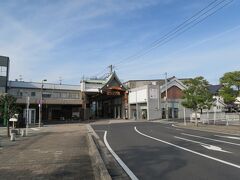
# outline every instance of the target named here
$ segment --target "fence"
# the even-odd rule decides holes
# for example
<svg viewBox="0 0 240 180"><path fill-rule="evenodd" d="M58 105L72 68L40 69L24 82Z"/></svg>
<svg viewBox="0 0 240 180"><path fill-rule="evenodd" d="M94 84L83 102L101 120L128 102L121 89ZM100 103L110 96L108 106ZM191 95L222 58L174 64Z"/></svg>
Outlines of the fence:
<svg viewBox="0 0 240 180"><path fill-rule="evenodd" d="M204 124L211 124L228 125L240 125L240 113L233 113L217 112L205 112L200 115L200 122L202 122Z"/></svg>

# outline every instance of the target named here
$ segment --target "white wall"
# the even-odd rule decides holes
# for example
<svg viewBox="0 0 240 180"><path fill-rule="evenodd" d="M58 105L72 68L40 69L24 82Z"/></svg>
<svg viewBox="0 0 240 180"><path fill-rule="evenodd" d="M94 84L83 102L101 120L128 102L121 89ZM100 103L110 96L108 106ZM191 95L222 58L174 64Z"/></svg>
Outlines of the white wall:
<svg viewBox="0 0 240 180"><path fill-rule="evenodd" d="M148 98L147 93L147 88L145 89L136 89L132 90L129 94L129 104L133 104L136 103L136 99L137 101L137 103L143 102L147 102L147 96Z"/></svg>
<svg viewBox="0 0 240 180"><path fill-rule="evenodd" d="M161 117L161 106L160 102L157 102L160 100L159 97L160 96L159 91L159 87L156 85L148 85L148 120L153 120L162 118Z"/></svg>

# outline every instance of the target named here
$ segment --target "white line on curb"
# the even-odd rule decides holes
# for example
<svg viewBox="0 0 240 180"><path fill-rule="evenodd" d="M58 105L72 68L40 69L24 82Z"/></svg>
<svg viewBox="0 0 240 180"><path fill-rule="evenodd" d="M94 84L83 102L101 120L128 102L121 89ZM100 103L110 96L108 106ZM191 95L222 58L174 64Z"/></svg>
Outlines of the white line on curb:
<svg viewBox="0 0 240 180"><path fill-rule="evenodd" d="M190 134L184 133L180 133L183 135L194 137L195 137L208 140L219 142L233 145L240 146L240 144L226 141L214 139L200 136Z"/></svg>
<svg viewBox="0 0 240 180"><path fill-rule="evenodd" d="M104 142L106 146L111 153L117 161L129 176L132 180L138 180L138 179L133 173L126 165L119 157L112 149L109 144L106 137L107 135L107 131L105 131L104 136Z"/></svg>
<svg viewBox="0 0 240 180"><path fill-rule="evenodd" d="M189 149L187 148L182 147L166 141L153 137L152 137L141 132L137 130L136 125L135 128L134 128L136 132L144 136L157 141L167 144L171 146L173 146L180 149L190 152L194 154L196 154L203 157L217 161L221 163L226 164L230 166L236 167L236 168L240 169L240 165L234 164L220 159L209 156L205 154L200 153Z"/></svg>

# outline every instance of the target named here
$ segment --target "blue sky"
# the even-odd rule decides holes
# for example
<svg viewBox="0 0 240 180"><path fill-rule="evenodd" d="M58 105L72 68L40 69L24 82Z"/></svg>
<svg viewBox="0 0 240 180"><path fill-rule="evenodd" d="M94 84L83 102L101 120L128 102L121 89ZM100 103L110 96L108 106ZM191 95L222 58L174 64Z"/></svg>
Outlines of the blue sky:
<svg viewBox="0 0 240 180"><path fill-rule="evenodd" d="M45 77L50 82L58 82L59 77L62 77L64 83L78 84L82 76L93 76L101 72L110 64L116 64L123 59L132 55L152 42L157 39L207 5L211 0L104 0L25 0L1 0L0 5L0 55L9 56L11 61L10 79L17 79L21 74L25 81L39 81ZM142 79L163 78L163 73L168 72L169 76L175 76L181 78L203 76L211 83L216 83L223 73L229 71L240 70L240 0L235 0L231 4L185 33L169 42L164 46L155 49L146 55L131 61L124 61L115 68L121 80L126 81L132 79Z"/></svg>

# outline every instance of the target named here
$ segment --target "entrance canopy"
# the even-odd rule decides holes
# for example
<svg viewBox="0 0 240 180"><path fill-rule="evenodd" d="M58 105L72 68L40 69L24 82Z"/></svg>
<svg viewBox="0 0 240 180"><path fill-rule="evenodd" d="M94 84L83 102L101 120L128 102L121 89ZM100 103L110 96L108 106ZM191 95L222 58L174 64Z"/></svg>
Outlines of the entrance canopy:
<svg viewBox="0 0 240 180"><path fill-rule="evenodd" d="M114 72L111 74L105 79L83 80L81 83L81 90L85 95L86 102L86 106L90 109L90 117L95 118L124 118L125 96L126 89L124 86L120 81L115 72Z"/></svg>

